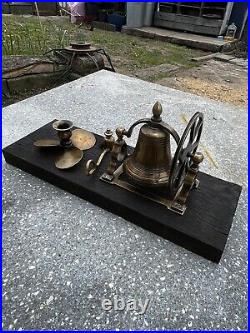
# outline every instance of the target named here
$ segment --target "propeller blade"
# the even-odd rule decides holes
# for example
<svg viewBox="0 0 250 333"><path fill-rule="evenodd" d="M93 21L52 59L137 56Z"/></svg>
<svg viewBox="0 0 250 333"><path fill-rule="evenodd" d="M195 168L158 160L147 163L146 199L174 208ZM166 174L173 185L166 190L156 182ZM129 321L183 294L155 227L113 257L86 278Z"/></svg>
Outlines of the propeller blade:
<svg viewBox="0 0 250 333"><path fill-rule="evenodd" d="M35 145L33 146L40 147L55 147L60 145L60 141L59 140L47 139L41 139L39 140L38 140L33 143Z"/></svg>
<svg viewBox="0 0 250 333"><path fill-rule="evenodd" d="M75 147L72 147L67 149L62 153L55 159L55 166L59 169L67 169L72 167L76 165L81 160L83 156L83 152L79 149Z"/></svg>
<svg viewBox="0 0 250 333"><path fill-rule="evenodd" d="M86 150L91 148L95 145L96 141L96 139L94 135L90 132L82 129L76 129L72 131L72 135L70 139L71 139L73 146L74 146L81 150Z"/></svg>

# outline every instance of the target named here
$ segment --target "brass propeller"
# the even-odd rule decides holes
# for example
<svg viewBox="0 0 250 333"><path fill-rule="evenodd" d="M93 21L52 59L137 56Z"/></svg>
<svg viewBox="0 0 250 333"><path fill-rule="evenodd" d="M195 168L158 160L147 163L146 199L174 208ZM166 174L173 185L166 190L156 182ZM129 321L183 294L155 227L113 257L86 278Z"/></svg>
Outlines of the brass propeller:
<svg viewBox="0 0 250 333"><path fill-rule="evenodd" d="M55 166L59 169L67 169L72 167L78 163L79 163L83 156L83 152L79 149L75 147L71 147L67 149L63 151L64 152L55 158Z"/></svg>
<svg viewBox="0 0 250 333"><path fill-rule="evenodd" d="M60 146L60 142L59 140L47 139L40 139L36 141L35 140L34 145L37 147L45 147L43 148L50 147L55 147Z"/></svg>
<svg viewBox="0 0 250 333"><path fill-rule="evenodd" d="M82 129L76 129L72 131L72 133L71 140L73 145L81 150L87 150L91 148L95 145L96 141L96 139L94 135L92 133Z"/></svg>
<svg viewBox="0 0 250 333"><path fill-rule="evenodd" d="M95 145L96 141L95 136L91 133L85 130L81 129L76 129L72 131L73 123L67 120L58 120L53 123L52 126L57 132L59 140L51 139L39 139L34 142L34 146L41 148L46 148L57 147L62 149L62 152L57 155L55 159L55 166L60 169L68 169L74 166L79 163L83 156L83 151L91 148Z"/></svg>

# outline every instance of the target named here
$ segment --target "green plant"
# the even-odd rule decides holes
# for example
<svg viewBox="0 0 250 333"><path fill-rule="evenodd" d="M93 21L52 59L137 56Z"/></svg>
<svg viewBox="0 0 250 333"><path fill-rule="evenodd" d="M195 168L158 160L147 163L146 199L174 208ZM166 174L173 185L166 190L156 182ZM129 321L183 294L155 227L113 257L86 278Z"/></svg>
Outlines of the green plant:
<svg viewBox="0 0 250 333"><path fill-rule="evenodd" d="M76 39L77 32L80 32L79 40L88 41L98 47L104 48L114 61L118 58L119 66L123 67L125 71L129 70L132 71L138 68L141 69L159 65L165 63L180 65L184 68L189 68L197 65L189 59L193 57L203 55L202 51L189 49L185 47L151 39L141 38L134 36L95 29L91 32L84 29L84 25L73 25L65 17L60 20L41 19L41 24L37 17L24 18L19 16L12 17L10 16L3 16L2 35L3 55L40 55L54 48L62 48L68 45L72 39Z"/></svg>

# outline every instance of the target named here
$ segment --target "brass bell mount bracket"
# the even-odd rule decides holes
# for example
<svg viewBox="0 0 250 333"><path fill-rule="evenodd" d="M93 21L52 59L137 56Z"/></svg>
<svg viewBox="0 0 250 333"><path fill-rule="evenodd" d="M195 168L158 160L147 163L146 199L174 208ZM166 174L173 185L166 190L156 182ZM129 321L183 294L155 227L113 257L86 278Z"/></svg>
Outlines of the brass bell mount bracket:
<svg viewBox="0 0 250 333"><path fill-rule="evenodd" d="M180 139L179 135L178 134L173 128L163 121L161 117L162 111L162 107L161 103L157 101L154 105L152 110L153 116L150 118L145 118L137 121L132 125L131 126L128 131L124 131L123 135L124 135L129 138L130 138L132 134L135 127L140 124L148 124L153 127L159 128L169 133L174 139L177 144L179 143Z"/></svg>
<svg viewBox="0 0 250 333"><path fill-rule="evenodd" d="M111 182L114 177L114 173L117 168L118 164L124 160L127 156L128 155L127 150L127 145L123 137L124 137L125 128L119 126L116 130L117 139L114 142L112 148L110 157L110 161L106 172L100 178L106 181Z"/></svg>
<svg viewBox="0 0 250 333"><path fill-rule="evenodd" d="M199 185L199 179L198 181L197 176L199 169L199 164L203 161L204 157L202 153L196 152L195 154L191 156L191 163L185 176L182 186L180 190L173 201L171 205L171 209L176 212L180 214L184 214L186 207L186 202L189 194L192 189L197 189Z"/></svg>

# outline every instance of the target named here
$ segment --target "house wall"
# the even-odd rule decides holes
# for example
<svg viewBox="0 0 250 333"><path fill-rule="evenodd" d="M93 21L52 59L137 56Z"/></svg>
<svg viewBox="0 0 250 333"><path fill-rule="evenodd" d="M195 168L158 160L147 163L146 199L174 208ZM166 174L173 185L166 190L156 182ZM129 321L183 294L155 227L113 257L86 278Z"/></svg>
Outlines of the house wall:
<svg viewBox="0 0 250 333"><path fill-rule="evenodd" d="M148 26L153 25L152 21L152 17L157 3L154 3L153 7L151 6L152 2L145 3L141 2L137 2L133 3L131 2L127 2L127 28L139 28L143 26ZM248 2L234 2L232 11L230 15L228 24L234 22L238 28L236 36L237 38L241 38L247 17L248 13ZM151 19L151 24L145 24L146 11L148 10L149 23ZM245 39L248 37L244 37ZM171 29L170 27L167 28ZM247 34L244 35L247 36ZM151 14L150 12L151 9Z"/></svg>
<svg viewBox="0 0 250 333"><path fill-rule="evenodd" d="M233 23L237 26L236 37L240 39L244 29L248 14L248 3L246 2L235 2L233 7L229 22L229 24Z"/></svg>
<svg viewBox="0 0 250 333"><path fill-rule="evenodd" d="M151 26L153 22L153 17L156 4L157 3L151 2L127 2L127 27L130 28L139 28L143 26Z"/></svg>
<svg viewBox="0 0 250 333"><path fill-rule="evenodd" d="M248 44L248 18L245 23L245 25L242 32L241 40L246 43L247 46Z"/></svg>

